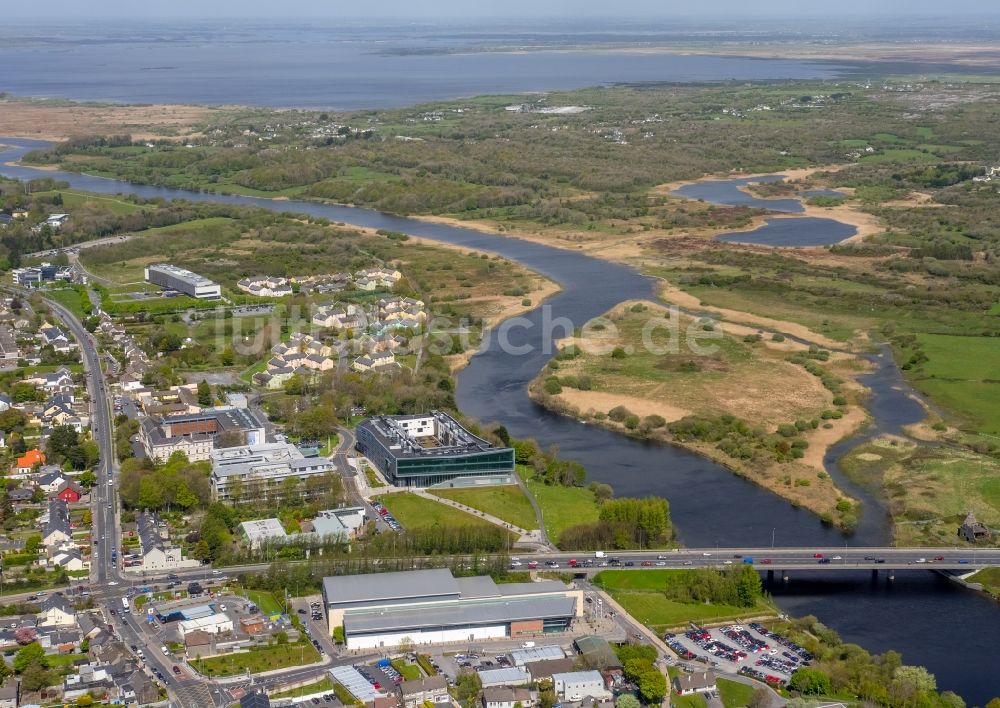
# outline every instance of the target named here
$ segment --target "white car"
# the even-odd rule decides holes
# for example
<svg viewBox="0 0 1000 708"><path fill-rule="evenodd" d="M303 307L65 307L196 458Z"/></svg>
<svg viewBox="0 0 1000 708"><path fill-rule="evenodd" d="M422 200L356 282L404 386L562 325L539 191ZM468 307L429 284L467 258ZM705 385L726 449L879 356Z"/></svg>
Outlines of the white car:
<svg viewBox="0 0 1000 708"><path fill-rule="evenodd" d="M712 555L710 552L704 552L701 554L705 557L708 557Z"/></svg>
<svg viewBox="0 0 1000 708"><path fill-rule="evenodd" d="M916 563L920 564L927 563L927 562L926 558L920 558L916 560Z"/></svg>
<svg viewBox="0 0 1000 708"><path fill-rule="evenodd" d="M512 568L521 567L522 563L521 562L516 560L512 560L511 564L510 562L510 567Z"/></svg>
<svg viewBox="0 0 1000 708"><path fill-rule="evenodd" d="M118 584L118 582L113 580L106 583L110 586L117 586Z"/></svg>
<svg viewBox="0 0 1000 708"><path fill-rule="evenodd" d="M842 557L838 555L836 555L832 557L832 560L842 560Z"/></svg>
<svg viewBox="0 0 1000 708"><path fill-rule="evenodd" d="M731 565L734 563L730 560L725 560L724 563L726 565Z"/></svg>

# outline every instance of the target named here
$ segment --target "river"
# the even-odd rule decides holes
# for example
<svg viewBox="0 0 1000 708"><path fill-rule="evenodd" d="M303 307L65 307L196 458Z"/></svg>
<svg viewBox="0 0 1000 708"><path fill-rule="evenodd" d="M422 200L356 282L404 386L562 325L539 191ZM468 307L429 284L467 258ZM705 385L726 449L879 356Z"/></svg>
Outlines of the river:
<svg viewBox="0 0 1000 708"><path fill-rule="evenodd" d="M104 194L133 193L146 198L158 197L220 202L302 213L364 227L394 230L462 246L494 252L544 274L560 284L562 291L525 316L528 325L506 331L508 345L530 345L527 355L506 353L495 336L458 376L457 400L462 411L483 421L501 423L515 436L535 438L543 447L558 445L561 456L584 463L590 479L610 483L619 496L659 495L670 500L672 517L685 543L705 546L768 545L773 537L777 546L886 545L889 540L888 520L879 501L863 490L853 488L834 468L835 479L864 501L861 523L853 537L821 524L815 516L738 477L716 463L676 447L639 441L547 411L529 399L526 388L552 354L544 348L545 330L560 318L577 327L626 299L653 298L655 281L625 266L525 240L385 214L361 208L195 192L139 185L103 178L9 165L29 150L47 145L38 141L0 138L0 144L13 146L0 154L0 174L21 179L47 177L68 181L74 188ZM955 690L971 702L984 703L1000 690L991 640L1000 635L1000 615L991 601L924 571L899 572L891 585L883 577L873 583L869 574L811 572L771 589L782 608L795 615L813 613L848 639L874 651L894 649L903 653L905 662L924 664L938 676L939 688ZM887 352L873 359L877 370L864 379L872 392L869 404L877 431L893 431L924 416ZM857 441L848 441L837 448L838 453Z"/></svg>

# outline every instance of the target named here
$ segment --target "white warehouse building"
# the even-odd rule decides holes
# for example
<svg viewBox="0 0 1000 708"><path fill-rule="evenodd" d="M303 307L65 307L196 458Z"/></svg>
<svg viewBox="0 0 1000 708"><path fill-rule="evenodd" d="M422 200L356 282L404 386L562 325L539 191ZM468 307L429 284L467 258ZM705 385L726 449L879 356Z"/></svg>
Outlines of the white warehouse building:
<svg viewBox="0 0 1000 708"><path fill-rule="evenodd" d="M406 643L429 644L537 636L546 633L566 631L573 619L583 614L582 591L569 588L560 581L529 583L496 584L489 576L455 578L447 568L329 577L323 580L323 596L331 633L338 627L343 626L346 648L354 650L393 647Z"/></svg>
<svg viewBox="0 0 1000 708"><path fill-rule="evenodd" d="M205 277L179 267L169 264L154 264L146 267L144 273L146 281L164 288L174 290L199 299L216 299L221 297L221 286Z"/></svg>
<svg viewBox="0 0 1000 708"><path fill-rule="evenodd" d="M220 634L234 631L234 624L231 618L225 613L216 613L211 615L185 620L178 622L178 630L182 638L191 632L198 630L206 632L210 634Z"/></svg>

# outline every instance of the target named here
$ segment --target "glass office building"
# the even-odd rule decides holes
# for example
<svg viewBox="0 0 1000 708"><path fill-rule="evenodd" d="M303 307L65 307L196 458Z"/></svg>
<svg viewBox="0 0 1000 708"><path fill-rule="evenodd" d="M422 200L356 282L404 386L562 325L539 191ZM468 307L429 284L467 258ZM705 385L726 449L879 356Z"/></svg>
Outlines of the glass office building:
<svg viewBox="0 0 1000 708"><path fill-rule="evenodd" d="M494 484L509 484L514 482L514 450L510 448L499 448L469 432L450 416L442 412L434 411L428 414L407 416L380 416L367 419L357 426L357 450L367 457L387 481L396 486L423 487L446 485L462 478L486 478Z"/></svg>

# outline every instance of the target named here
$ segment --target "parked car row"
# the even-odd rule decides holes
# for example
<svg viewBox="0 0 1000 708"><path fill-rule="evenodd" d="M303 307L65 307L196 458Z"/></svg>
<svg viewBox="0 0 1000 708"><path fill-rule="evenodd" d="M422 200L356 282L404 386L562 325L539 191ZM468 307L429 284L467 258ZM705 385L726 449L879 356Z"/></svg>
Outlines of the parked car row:
<svg viewBox="0 0 1000 708"><path fill-rule="evenodd" d="M756 654L770 650L770 648L768 644L756 638L748 631L743 627L739 625L734 625L723 629L725 636L736 643L746 651L752 654Z"/></svg>
<svg viewBox="0 0 1000 708"><path fill-rule="evenodd" d="M761 635L788 649L798 657L806 665L814 659L813 655L808 651L796 643L787 638L770 631L758 623L749 623L749 627Z"/></svg>
<svg viewBox="0 0 1000 708"><path fill-rule="evenodd" d="M719 658L725 659L732 662L737 663L747 658L748 654L724 643L714 639L708 631L700 628L696 628L685 633L685 636L705 651Z"/></svg>
<svg viewBox="0 0 1000 708"><path fill-rule="evenodd" d="M376 501L371 502L373 508L383 521L394 531L402 531L402 526L394 516L390 512L386 506Z"/></svg>
<svg viewBox="0 0 1000 708"><path fill-rule="evenodd" d="M676 635L672 634L666 634L664 640L669 647L682 659L687 660L692 660L697 656L676 639Z"/></svg>
<svg viewBox="0 0 1000 708"><path fill-rule="evenodd" d="M760 680L776 686L784 686L786 681L779 676L748 667L744 666L739 669L738 673L742 675Z"/></svg>

